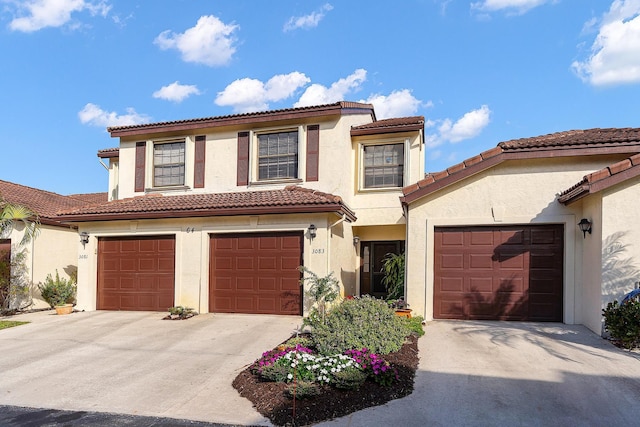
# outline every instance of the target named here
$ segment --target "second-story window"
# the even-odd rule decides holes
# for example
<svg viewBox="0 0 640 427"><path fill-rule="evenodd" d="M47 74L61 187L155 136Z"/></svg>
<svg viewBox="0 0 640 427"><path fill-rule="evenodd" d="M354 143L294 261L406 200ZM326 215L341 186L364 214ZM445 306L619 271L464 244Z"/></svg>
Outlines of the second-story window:
<svg viewBox="0 0 640 427"><path fill-rule="evenodd" d="M375 145L364 146L364 188L403 187L404 163L404 144L399 143L397 144Z"/></svg>
<svg viewBox="0 0 640 427"><path fill-rule="evenodd" d="M298 131L292 131L275 133L263 134L258 135L258 180L264 180L298 178Z"/></svg>
<svg viewBox="0 0 640 427"><path fill-rule="evenodd" d="M175 186L185 185L185 141L175 141L175 142L157 143L154 146L154 154L153 159L154 175L153 179L154 187Z"/></svg>

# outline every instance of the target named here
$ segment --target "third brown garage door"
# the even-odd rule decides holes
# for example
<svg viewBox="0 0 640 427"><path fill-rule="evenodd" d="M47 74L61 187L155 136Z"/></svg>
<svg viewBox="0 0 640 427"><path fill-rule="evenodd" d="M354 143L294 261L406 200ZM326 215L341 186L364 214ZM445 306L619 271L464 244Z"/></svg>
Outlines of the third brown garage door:
<svg viewBox="0 0 640 427"><path fill-rule="evenodd" d="M210 245L210 282L209 311L217 312L301 315L301 287L299 282L301 274L298 268L302 263L302 233L252 233L250 234L232 234L212 235Z"/></svg>
<svg viewBox="0 0 640 427"><path fill-rule="evenodd" d="M531 225L531 226L444 228L435 228L434 261L434 318L446 319L528 320L533 321L562 321L563 293L563 225Z"/></svg>

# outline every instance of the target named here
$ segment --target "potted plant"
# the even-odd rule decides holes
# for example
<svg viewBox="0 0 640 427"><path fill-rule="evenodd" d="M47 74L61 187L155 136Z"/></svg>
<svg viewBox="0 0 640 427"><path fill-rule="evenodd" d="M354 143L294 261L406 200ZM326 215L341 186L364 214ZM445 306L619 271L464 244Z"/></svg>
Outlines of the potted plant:
<svg viewBox="0 0 640 427"><path fill-rule="evenodd" d="M382 281L386 288L387 292L387 301L391 308L395 309L397 315L407 317L411 317L411 309L409 309L404 298L405 266L405 253L400 254L388 253L383 260L382 273L384 273Z"/></svg>
<svg viewBox="0 0 640 427"><path fill-rule="evenodd" d="M56 309L57 314L68 314L72 312L76 299L77 288L76 281L73 277L66 279L60 277L58 272L56 269L55 280L51 274L48 274L44 282L39 284L38 287L43 298L51 307Z"/></svg>

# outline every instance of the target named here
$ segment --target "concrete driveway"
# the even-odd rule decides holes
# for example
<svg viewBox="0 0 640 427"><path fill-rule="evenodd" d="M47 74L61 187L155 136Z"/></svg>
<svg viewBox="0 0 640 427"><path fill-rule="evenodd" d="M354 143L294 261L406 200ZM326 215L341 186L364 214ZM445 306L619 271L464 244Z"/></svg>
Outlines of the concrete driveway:
<svg viewBox="0 0 640 427"><path fill-rule="evenodd" d="M49 311L15 316L10 319L32 321L27 325L0 330L0 404L44 408L109 412L177 418L243 425L270 425L268 420L255 411L249 401L240 397L230 384L236 375L264 352L288 338L301 323L301 317L255 315L205 314L183 321L162 321L163 313L135 312L85 312L62 316Z"/></svg>
<svg viewBox="0 0 640 427"><path fill-rule="evenodd" d="M0 331L0 405L10 405L144 415L246 425L270 425L231 386L231 382L240 370L291 334L301 321L299 317L206 314L184 321L162 321L163 313L91 312L60 316L42 312L16 316L12 320L31 320L31 324ZM439 321L428 323L425 336L419 340L420 362L413 395L320 425L359 427L384 425L447 426L637 426L640 422L640 354L621 351L582 326L508 322L470 322Z"/></svg>
<svg viewBox="0 0 640 427"><path fill-rule="evenodd" d="M372 408L320 425L360 427L375 425L454 426L640 426L640 354L620 350L582 326L536 323L460 321L438 321L427 324L425 336L419 340L420 362L413 394L380 407Z"/></svg>

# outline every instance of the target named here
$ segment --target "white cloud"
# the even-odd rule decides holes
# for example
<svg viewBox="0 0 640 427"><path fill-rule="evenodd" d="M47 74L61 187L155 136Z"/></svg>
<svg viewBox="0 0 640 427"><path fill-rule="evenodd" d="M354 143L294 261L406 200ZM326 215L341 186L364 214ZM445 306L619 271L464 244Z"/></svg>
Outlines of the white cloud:
<svg viewBox="0 0 640 427"><path fill-rule="evenodd" d="M181 52L183 61L204 64L210 66L219 66L228 64L236 50L235 45L236 38L232 35L239 27L234 24L226 24L213 15L200 17L194 27L188 29L183 33L174 33L169 30L164 31L157 36L154 43L164 50L175 48Z"/></svg>
<svg viewBox="0 0 640 427"><path fill-rule="evenodd" d="M369 103L373 105L378 119L382 119L392 117L397 117L410 116L415 114L420 106L429 107L433 105L430 101L423 105L421 101L414 97L409 89L397 90L386 96L377 94L372 95L367 99L359 102Z"/></svg>
<svg viewBox="0 0 640 427"><path fill-rule="evenodd" d="M612 4L609 11L602 18L598 34L591 48L591 55L584 61L574 61L571 67L578 77L584 81L596 86L636 83L640 83L640 0L615 0Z"/></svg>
<svg viewBox="0 0 640 427"><path fill-rule="evenodd" d="M86 10L93 16L99 15L103 17L106 17L111 7L107 2L103 1L71 0L26 0L21 2L17 2L18 8L18 14L23 15L15 18L10 22L9 27L11 30L24 32L34 32L47 27L60 27L68 23L71 19L72 13L79 12Z"/></svg>
<svg viewBox="0 0 640 427"><path fill-rule="evenodd" d="M215 104L221 106L232 106L235 112L240 112L263 111L269 108L269 102L276 102L287 98L293 95L297 90L310 82L310 80L305 74L298 72L292 72L292 73L274 76L265 83L256 79L245 78L236 80L230 84L221 92L216 97Z"/></svg>
<svg viewBox="0 0 640 427"><path fill-rule="evenodd" d="M313 84L307 88L298 101L294 105L294 107L301 107L313 105L320 105L327 104L344 100L346 95L351 92L357 91L366 79L367 70L362 69L357 69L350 75L335 82L328 88L319 84Z"/></svg>
<svg viewBox="0 0 640 427"><path fill-rule="evenodd" d="M504 11L510 14L515 14L520 15L525 13L534 8L545 4L554 2L556 0L483 0L477 2L471 3L471 9L481 12L492 13L490 12Z"/></svg>
<svg viewBox="0 0 640 427"><path fill-rule="evenodd" d="M308 29L317 27L326 14L326 12L330 11L334 8L331 4L327 3L319 9L311 14L297 17L291 17L283 27L283 32L292 31L300 28L304 29Z"/></svg>
<svg viewBox="0 0 640 427"><path fill-rule="evenodd" d="M149 117L145 115L137 113L133 108L128 108L126 114L120 115L114 112L103 111L98 105L91 103L87 103L84 107L78 114L81 123L90 125L103 127L114 126L123 126L147 123L151 120Z"/></svg>
<svg viewBox="0 0 640 427"><path fill-rule="evenodd" d="M198 95L201 93L195 85L181 85L178 80L168 85L164 86L152 94L154 98L162 99L179 103L188 97L192 95Z"/></svg>
<svg viewBox="0 0 640 427"><path fill-rule="evenodd" d="M430 147L435 147L440 145L445 142L455 143L478 136L482 131L489 124L490 120L491 111L486 104L477 109L466 113L454 123L451 119L443 119L437 129L438 133L433 134L429 134L425 136L426 145ZM433 127L436 123L429 121L429 127Z"/></svg>

